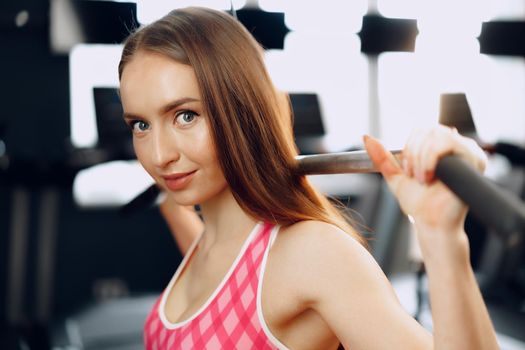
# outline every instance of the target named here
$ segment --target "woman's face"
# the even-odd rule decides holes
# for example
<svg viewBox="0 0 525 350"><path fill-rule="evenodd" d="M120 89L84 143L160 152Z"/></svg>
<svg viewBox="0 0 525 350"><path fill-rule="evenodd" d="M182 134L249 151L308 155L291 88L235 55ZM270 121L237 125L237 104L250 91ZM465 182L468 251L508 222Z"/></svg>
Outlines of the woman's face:
<svg viewBox="0 0 525 350"><path fill-rule="evenodd" d="M193 68L187 65L181 64L159 54L138 51L125 67L121 76L120 91L125 120L132 130L134 148L139 162L161 187L170 192L176 202L182 205L192 205L204 202L227 189L227 183L220 168L210 133L208 117L204 112L202 100Z"/></svg>

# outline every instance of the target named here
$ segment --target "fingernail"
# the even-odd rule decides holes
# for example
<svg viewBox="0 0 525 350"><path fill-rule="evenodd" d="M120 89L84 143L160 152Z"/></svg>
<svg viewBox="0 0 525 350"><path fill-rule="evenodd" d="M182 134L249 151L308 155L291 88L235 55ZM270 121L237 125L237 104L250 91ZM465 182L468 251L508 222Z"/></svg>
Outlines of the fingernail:
<svg viewBox="0 0 525 350"><path fill-rule="evenodd" d="M425 171L424 175L425 179L425 183L426 181L427 183L432 181L433 180L434 172L430 170L426 170L428 171Z"/></svg>
<svg viewBox="0 0 525 350"><path fill-rule="evenodd" d="M418 170L417 174L417 178L418 180L421 184L425 184L425 180L424 173L422 170Z"/></svg>

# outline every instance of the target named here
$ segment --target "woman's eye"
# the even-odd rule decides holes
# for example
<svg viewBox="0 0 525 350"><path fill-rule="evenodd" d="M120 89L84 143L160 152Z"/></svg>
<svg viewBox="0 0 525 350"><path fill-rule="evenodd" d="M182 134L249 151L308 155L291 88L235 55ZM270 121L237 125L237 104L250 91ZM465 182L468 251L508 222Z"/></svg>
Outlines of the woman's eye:
<svg viewBox="0 0 525 350"><path fill-rule="evenodd" d="M142 121L133 121L131 124L132 131L138 133L144 132L149 129L149 125L146 122Z"/></svg>
<svg viewBox="0 0 525 350"><path fill-rule="evenodd" d="M186 125L190 124L196 119L197 115L195 112L189 111L184 111L182 112L176 116L176 122L181 125Z"/></svg>

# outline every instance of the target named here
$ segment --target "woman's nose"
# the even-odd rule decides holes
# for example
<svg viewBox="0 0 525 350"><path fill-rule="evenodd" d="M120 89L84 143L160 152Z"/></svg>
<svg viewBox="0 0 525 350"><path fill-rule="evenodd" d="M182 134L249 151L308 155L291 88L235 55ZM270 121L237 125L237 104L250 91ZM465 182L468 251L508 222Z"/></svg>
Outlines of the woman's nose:
<svg viewBox="0 0 525 350"><path fill-rule="evenodd" d="M179 147L178 146L174 135L167 130L158 130L158 132L154 132L153 139L153 161L155 166L159 168L164 168L173 162L176 162L180 157Z"/></svg>

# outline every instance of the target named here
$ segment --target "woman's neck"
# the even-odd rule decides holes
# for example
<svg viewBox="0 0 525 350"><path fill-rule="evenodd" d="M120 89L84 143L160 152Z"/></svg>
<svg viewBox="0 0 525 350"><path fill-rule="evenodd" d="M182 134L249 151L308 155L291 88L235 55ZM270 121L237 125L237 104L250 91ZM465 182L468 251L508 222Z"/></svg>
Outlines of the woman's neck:
<svg viewBox="0 0 525 350"><path fill-rule="evenodd" d="M229 188L225 188L223 191L212 199L200 205L205 227L205 231L201 241L201 245L200 249L207 251L216 246L220 246L224 244L228 244L238 240L244 241L246 236L257 222L257 220L249 216L240 206L235 199Z"/></svg>

